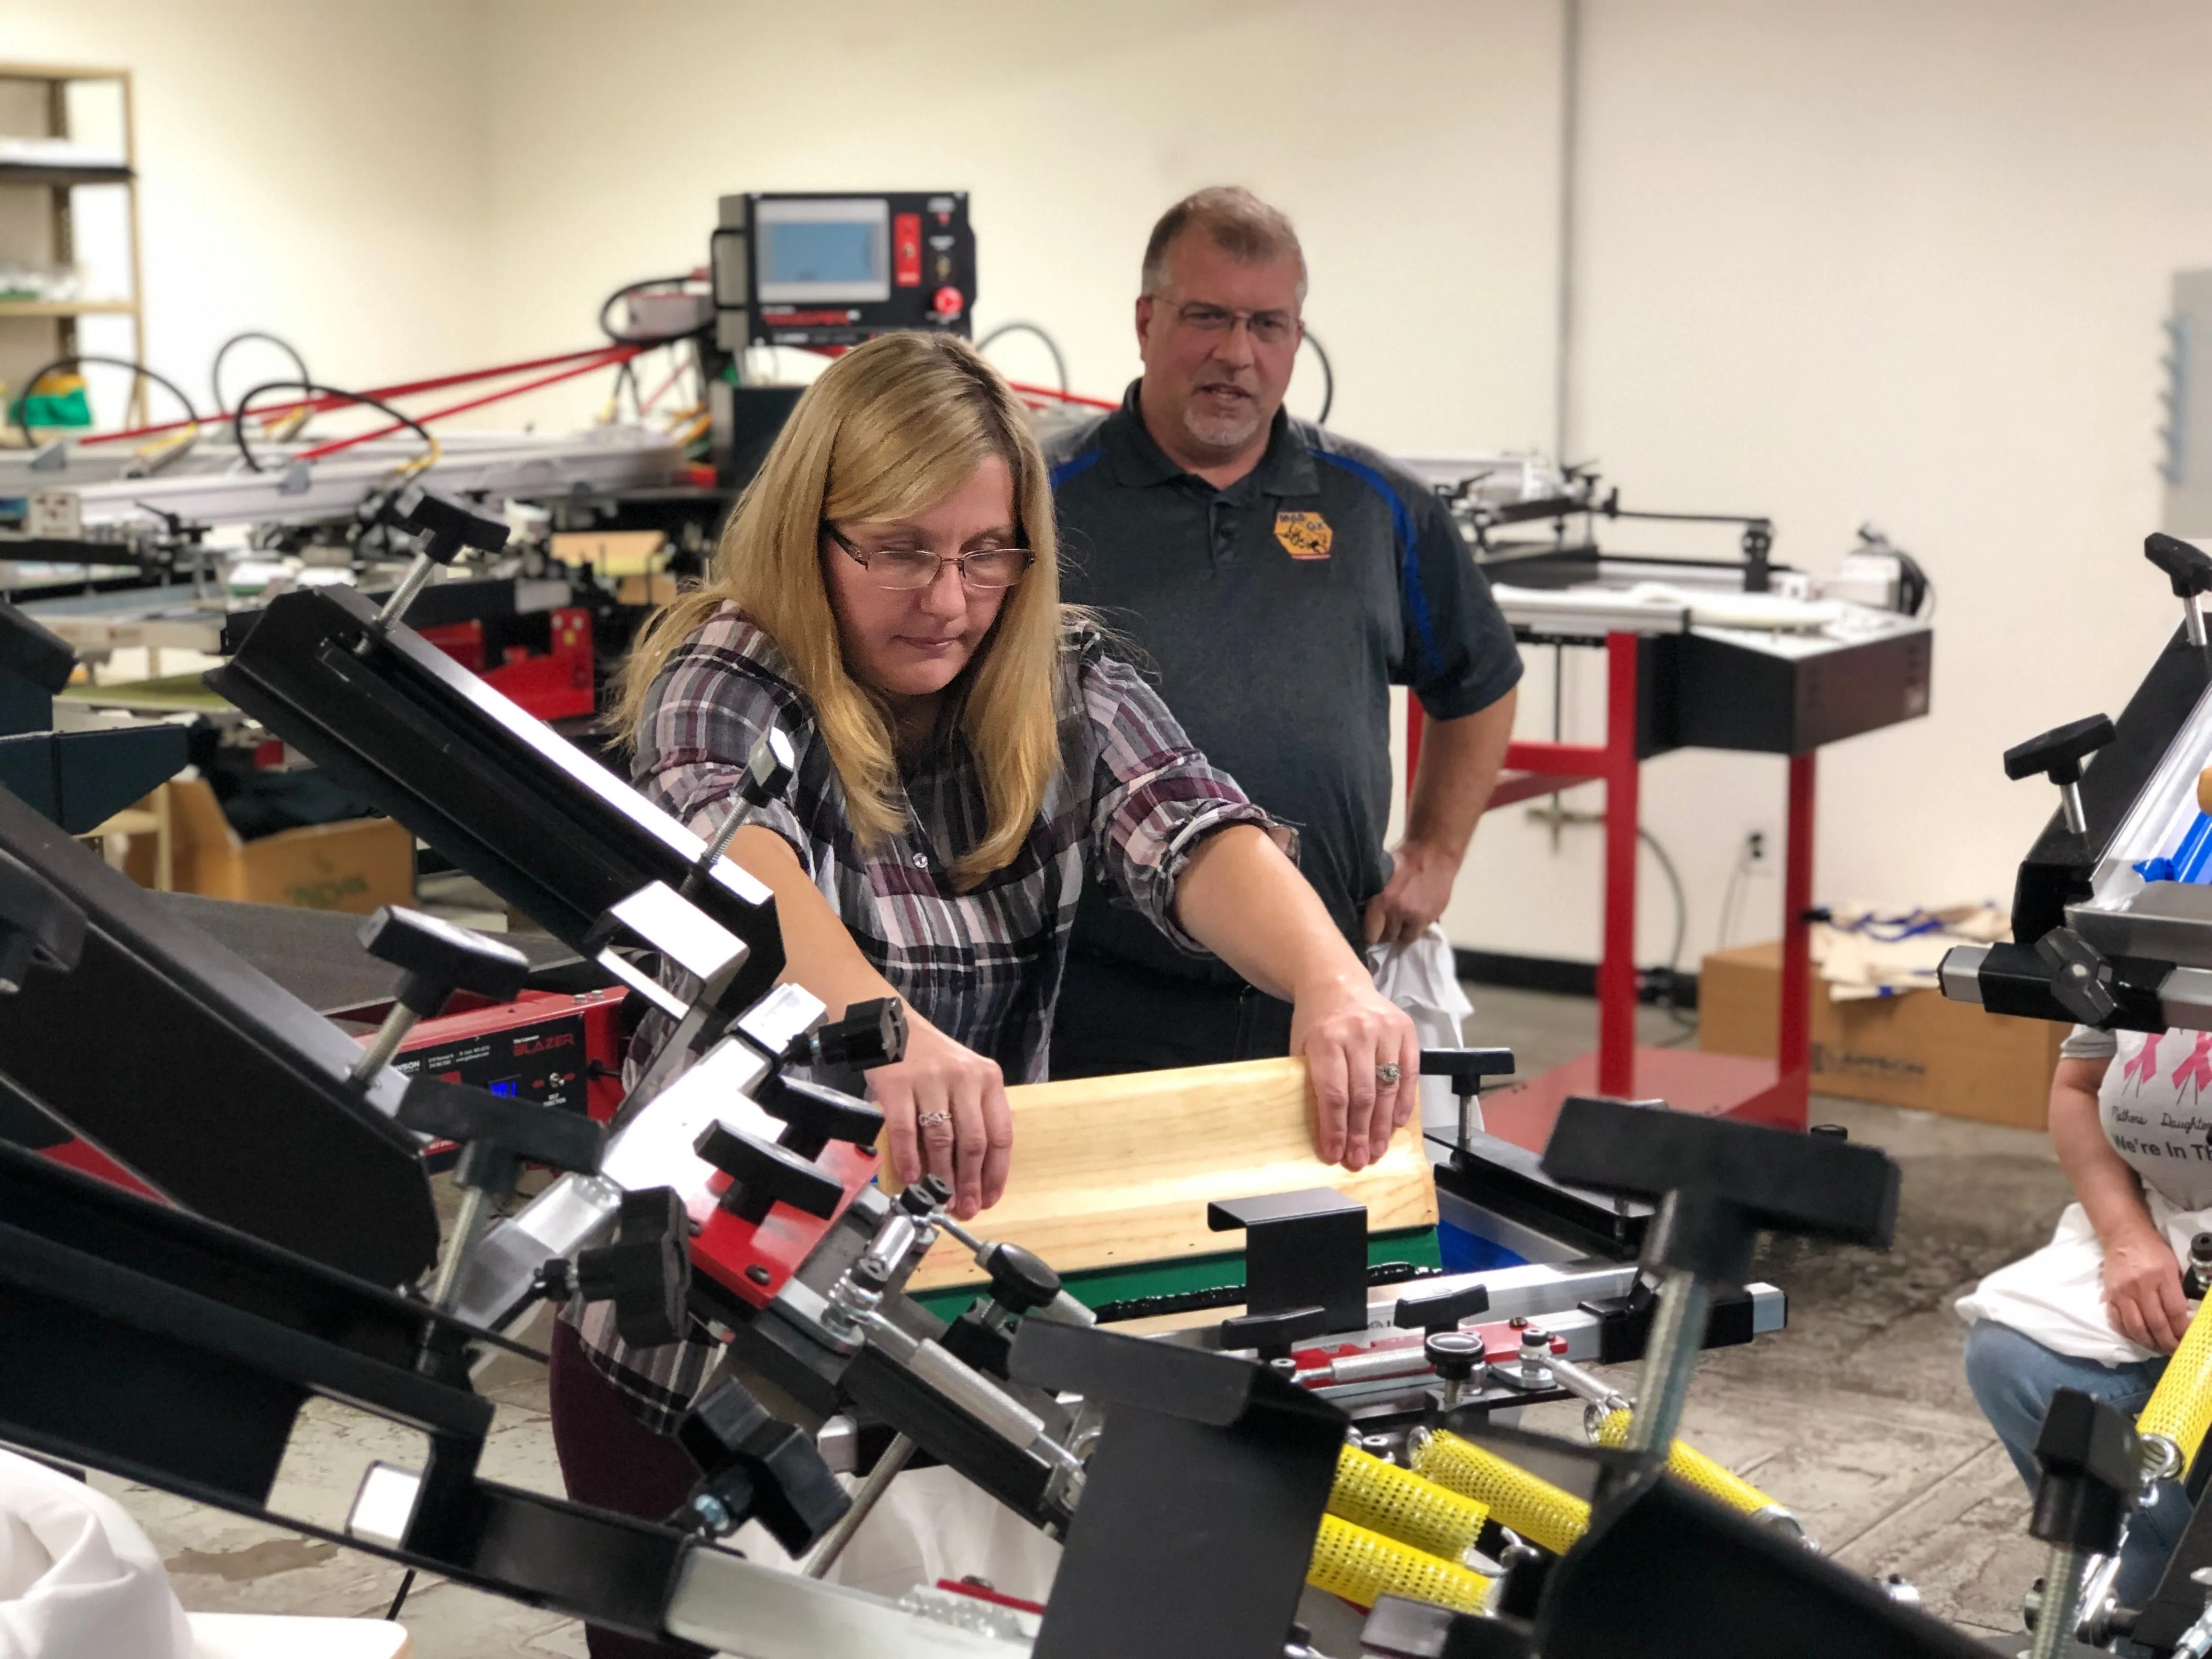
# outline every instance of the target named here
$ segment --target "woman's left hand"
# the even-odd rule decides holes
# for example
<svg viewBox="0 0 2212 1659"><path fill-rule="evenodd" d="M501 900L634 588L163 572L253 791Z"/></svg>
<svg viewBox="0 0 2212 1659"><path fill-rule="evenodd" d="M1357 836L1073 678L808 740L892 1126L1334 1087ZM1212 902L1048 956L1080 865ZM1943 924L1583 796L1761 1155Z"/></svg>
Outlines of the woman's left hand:
<svg viewBox="0 0 2212 1659"><path fill-rule="evenodd" d="M1357 1171L1385 1155L1394 1133L1419 1109L1419 1042L1410 1018L1376 991L1372 981L1354 969L1300 988L1295 998L1291 1052L1306 1058L1316 1111L1313 1136L1317 1154L1326 1161ZM1378 1067L1396 1066L1397 1082L1383 1083Z"/></svg>

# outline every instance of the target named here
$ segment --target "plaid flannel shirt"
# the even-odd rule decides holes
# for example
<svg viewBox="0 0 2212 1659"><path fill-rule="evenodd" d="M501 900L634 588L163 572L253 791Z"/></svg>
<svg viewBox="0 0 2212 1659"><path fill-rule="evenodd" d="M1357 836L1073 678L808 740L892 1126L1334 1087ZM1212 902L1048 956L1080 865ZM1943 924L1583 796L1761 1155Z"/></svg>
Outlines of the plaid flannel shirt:
<svg viewBox="0 0 2212 1659"><path fill-rule="evenodd" d="M1174 921L1175 886L1194 849L1212 831L1239 822L1261 825L1295 857L1296 842L1194 749L1154 690L1091 629L1071 630L1063 645L1059 701L1061 769L1050 782L1029 836L1010 863L963 893L950 874L956 860L981 838L988 814L975 761L954 718L942 720L927 758L902 777L908 820L904 832L872 848L863 845L849 821L842 786L789 665L769 637L731 605L672 654L650 691L632 773L639 788L704 836L731 811L751 744L770 726L781 726L796 750L797 771L786 797L750 811L749 819L782 836L866 957L915 1011L959 1042L999 1062L1010 1083L1041 1080L1070 928L1087 871L1186 951L1203 951ZM635 1350L619 1341L609 1304L596 1304L579 1318L587 1355L652 1427L672 1432L720 1350L705 1340Z"/></svg>

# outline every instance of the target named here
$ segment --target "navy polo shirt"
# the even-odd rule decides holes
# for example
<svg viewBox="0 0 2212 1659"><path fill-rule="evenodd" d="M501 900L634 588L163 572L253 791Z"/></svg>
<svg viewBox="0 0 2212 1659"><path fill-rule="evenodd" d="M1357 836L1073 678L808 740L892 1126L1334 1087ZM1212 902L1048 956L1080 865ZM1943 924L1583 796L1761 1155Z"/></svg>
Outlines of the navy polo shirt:
<svg viewBox="0 0 2212 1659"><path fill-rule="evenodd" d="M1138 382L1116 410L1055 437L1048 448L1059 520L1063 599L1099 609L1106 623L1139 646L1170 709L1198 748L1272 815L1298 828L1301 866L1349 941L1364 944L1364 908L1387 881L1383 844L1392 792L1389 687L1406 684L1432 718L1456 719L1490 706L1516 684L1522 669L1512 635L1444 506L1415 477L1377 453L1279 410L1259 465L1224 490L1183 470L1150 436L1138 408ZM1071 944L1073 954L1224 984L1241 982L1223 963L1181 953L1135 912L1109 905L1096 886L1086 891Z"/></svg>

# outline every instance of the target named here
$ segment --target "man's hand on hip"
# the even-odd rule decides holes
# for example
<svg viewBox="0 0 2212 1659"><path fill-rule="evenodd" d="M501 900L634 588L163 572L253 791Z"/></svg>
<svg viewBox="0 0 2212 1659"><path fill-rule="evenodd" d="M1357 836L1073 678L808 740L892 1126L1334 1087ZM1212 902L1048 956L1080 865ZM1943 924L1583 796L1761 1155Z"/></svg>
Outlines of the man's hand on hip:
<svg viewBox="0 0 2212 1659"><path fill-rule="evenodd" d="M1365 914L1365 939L1371 945L1411 943L1440 917L1450 896L1461 860L1431 846L1409 839L1393 852L1394 871L1383 891L1369 902Z"/></svg>

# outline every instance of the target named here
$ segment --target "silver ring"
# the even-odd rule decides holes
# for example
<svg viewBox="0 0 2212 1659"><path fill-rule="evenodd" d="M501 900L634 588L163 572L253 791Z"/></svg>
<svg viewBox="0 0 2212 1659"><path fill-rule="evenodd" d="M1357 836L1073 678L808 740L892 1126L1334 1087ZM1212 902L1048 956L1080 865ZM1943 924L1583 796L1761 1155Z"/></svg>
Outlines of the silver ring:
<svg viewBox="0 0 2212 1659"><path fill-rule="evenodd" d="M1396 1086L1400 1082L1402 1075L1400 1065L1394 1061L1379 1062L1375 1068L1376 1081L1386 1086Z"/></svg>
<svg viewBox="0 0 2212 1659"><path fill-rule="evenodd" d="M941 1109L917 1114L915 1120L917 1126L951 1123L951 1114Z"/></svg>

